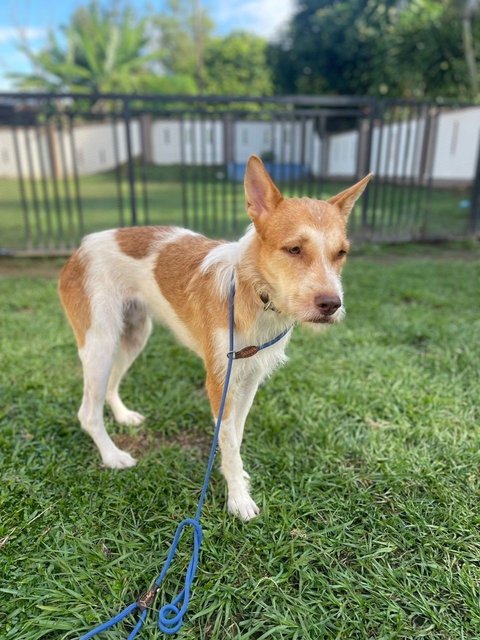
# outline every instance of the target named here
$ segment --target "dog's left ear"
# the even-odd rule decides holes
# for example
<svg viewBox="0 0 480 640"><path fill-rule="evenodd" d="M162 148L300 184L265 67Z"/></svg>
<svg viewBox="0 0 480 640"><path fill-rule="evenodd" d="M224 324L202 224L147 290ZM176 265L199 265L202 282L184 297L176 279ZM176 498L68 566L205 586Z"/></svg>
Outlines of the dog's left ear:
<svg viewBox="0 0 480 640"><path fill-rule="evenodd" d="M373 173L370 173L357 183L329 199L328 203L337 206L345 217L348 217L352 210L355 203L362 194L370 180L373 178Z"/></svg>

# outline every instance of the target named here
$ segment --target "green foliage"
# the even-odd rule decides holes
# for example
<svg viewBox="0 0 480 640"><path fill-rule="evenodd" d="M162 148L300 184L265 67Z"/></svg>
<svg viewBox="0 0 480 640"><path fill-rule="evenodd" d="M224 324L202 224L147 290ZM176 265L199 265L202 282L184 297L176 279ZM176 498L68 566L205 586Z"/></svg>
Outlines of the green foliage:
<svg viewBox="0 0 480 640"><path fill-rule="evenodd" d="M476 98L475 84L469 76L465 31L472 29L474 42L480 38L480 23L477 12L472 11L465 20L465 3L469 0L447 0L441 3L434 0L411 0L401 3L394 0L341 0L334 2L323 0L299 0L297 11L286 31L278 42L270 47L269 58L273 71L276 91L291 93L324 93L416 97L431 97ZM476 67L474 59L470 67Z"/></svg>
<svg viewBox="0 0 480 640"><path fill-rule="evenodd" d="M203 66L203 53L212 35L214 27L213 21L206 10L198 7L192 11L192 3L187 0L169 0L164 11L160 13L153 13L151 17L151 26L159 46L159 56L164 71L170 76L181 76L187 78L196 85L197 90L202 88Z"/></svg>
<svg viewBox="0 0 480 640"><path fill-rule="evenodd" d="M243 452L254 495L263 511L259 518L245 525L226 514L224 488L217 461L204 512L205 539L190 609L180 636L183 640L232 639L323 640L367 638L448 640L480 637L478 504L480 431L478 345L480 338L478 311L479 252L424 247L376 250L376 255L351 258L344 276L348 314L345 322L319 336L297 329L289 347L290 362L260 389L247 424ZM200 362L160 326L122 385L126 404L148 416L142 429L116 426L106 410L109 432L141 460L135 469L118 472L102 468L93 444L76 422L83 378L72 336L59 306L54 275L61 263L2 261L0 265L0 294L3 302L0 383L0 543L2 640L73 640L132 601L160 571L178 521L194 512L212 431L210 411L203 392L204 372ZM183 542L160 598L163 602L178 591L191 544ZM140 637L159 640L153 614ZM120 640L129 634L125 626L104 636Z"/></svg>
<svg viewBox="0 0 480 640"><path fill-rule="evenodd" d="M265 40L253 34L239 31L234 32L223 38L214 38L210 40L205 52L205 87L207 93L220 94L262 96L272 94L272 84L269 69L267 65L266 54L267 45Z"/></svg>
<svg viewBox="0 0 480 640"><path fill-rule="evenodd" d="M145 74L141 80L141 90L147 93L156 94L154 93L163 94L192 95L199 93L195 79L190 75L179 74L171 75L167 75Z"/></svg>
<svg viewBox="0 0 480 640"><path fill-rule="evenodd" d="M147 63L152 59L152 55L144 54L148 39L146 33L146 19L138 19L130 7L119 10L102 8L97 1L76 9L69 24L62 29L66 44L61 43L51 30L46 48L36 54L23 44L23 50L29 58L34 68L33 74L15 76L18 86L25 89L63 90L85 92L132 91L140 87Z"/></svg>
<svg viewBox="0 0 480 640"><path fill-rule="evenodd" d="M376 0L343 0L335 2L324 0L299 0L298 9L285 33L276 45L270 47L270 56L277 90L281 93L315 93L366 94L372 92L378 75L384 64L382 53L382 34L391 18L395 0L380 2Z"/></svg>
<svg viewBox="0 0 480 640"><path fill-rule="evenodd" d="M188 94L203 93L268 95L273 91L266 59L266 41L252 34L235 32L223 38L213 36L214 23L205 9L192 9L192 4L186 0L170 0L162 13L156 13L150 10L147 17L139 18L128 5L120 10L103 8L96 0L76 10L67 26L63 27L63 38L58 38L50 31L47 45L38 53L33 51L24 43L20 46L30 60L34 69L33 73L13 75L17 86L24 89L61 90L79 92L134 92Z"/></svg>
<svg viewBox="0 0 480 640"><path fill-rule="evenodd" d="M396 21L391 27L387 35L390 41L389 64L395 68L402 95L406 97L445 97L462 99L471 99L476 97L471 91L462 39L462 24L459 4L454 0L440 3L435 0L411 0L405 10L400 12ZM480 22L474 25L477 40L480 36Z"/></svg>

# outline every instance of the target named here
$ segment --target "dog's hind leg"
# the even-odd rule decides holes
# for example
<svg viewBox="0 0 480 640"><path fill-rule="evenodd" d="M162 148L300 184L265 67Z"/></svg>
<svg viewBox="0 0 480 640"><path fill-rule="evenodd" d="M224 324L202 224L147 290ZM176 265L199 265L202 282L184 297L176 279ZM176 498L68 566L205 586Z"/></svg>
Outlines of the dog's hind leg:
<svg viewBox="0 0 480 640"><path fill-rule="evenodd" d="M111 468L127 468L135 465L136 461L130 454L117 448L105 429L103 414L103 407L105 401L108 381L112 370L118 342L112 334L107 335L94 326L88 332L85 343L79 351L79 355L83 366L84 382L84 392L81 406L78 415L82 427L91 437L95 443L101 455L104 465Z"/></svg>
<svg viewBox="0 0 480 640"><path fill-rule="evenodd" d="M83 366L84 388L82 403L78 415L82 427L93 439L99 450L105 465L114 468L124 468L133 466L136 461L128 453L118 449L106 432L103 416L103 410L108 384L125 325L123 315L122 295L112 287L111 281L94 278L89 280L89 259L83 247L71 256L61 273L59 283L59 294L65 311L76 337L79 356Z"/></svg>
<svg viewBox="0 0 480 640"><path fill-rule="evenodd" d="M123 377L136 358L144 348L152 329L152 324L143 305L135 301L124 304L123 315L123 330L108 383L106 399L112 410L116 421L122 424L137 426L145 419L141 414L127 408L121 399L119 393L119 387Z"/></svg>

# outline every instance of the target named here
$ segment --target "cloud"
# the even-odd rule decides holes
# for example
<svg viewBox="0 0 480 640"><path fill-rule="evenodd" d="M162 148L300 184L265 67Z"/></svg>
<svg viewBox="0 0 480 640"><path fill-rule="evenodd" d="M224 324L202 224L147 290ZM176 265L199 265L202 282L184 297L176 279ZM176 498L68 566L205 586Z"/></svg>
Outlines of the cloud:
<svg viewBox="0 0 480 640"><path fill-rule="evenodd" d="M216 18L225 27L229 29L243 29L254 32L268 39L272 39L293 14L295 7L295 0L243 0L233 3L229 0L221 0Z"/></svg>
<svg viewBox="0 0 480 640"><path fill-rule="evenodd" d="M31 41L38 40L44 37L47 33L46 29L37 27L17 27L0 25L0 43L4 43L17 41L20 39L25 39Z"/></svg>

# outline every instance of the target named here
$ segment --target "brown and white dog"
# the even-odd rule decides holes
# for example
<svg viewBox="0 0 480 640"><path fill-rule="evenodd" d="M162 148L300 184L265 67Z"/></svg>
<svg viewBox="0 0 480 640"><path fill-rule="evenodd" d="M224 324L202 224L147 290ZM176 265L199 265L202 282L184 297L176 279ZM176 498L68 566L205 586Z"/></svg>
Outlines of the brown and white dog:
<svg viewBox="0 0 480 640"><path fill-rule="evenodd" d="M135 465L135 459L113 443L104 426L103 407L106 399L118 423L137 426L145 418L124 405L119 395L121 379L145 345L151 331L151 316L169 326L179 340L203 359L206 370L206 386L214 418L218 412L226 368L228 345L228 301L231 272L235 269L235 349L266 342L295 322L328 324L338 322L344 316L343 297L340 274L349 249L346 233L347 220L354 204L366 187L371 175L327 201L304 198L284 198L268 174L259 158L252 156L248 162L244 181L248 215L253 223L238 243L212 240L191 231L174 227L135 227L104 231L87 236L62 270L59 286L62 303L76 337L84 376L84 395L78 415L82 428L89 433L99 450L105 467L126 468ZM235 361L229 394L220 433L221 468L227 483L229 511L248 521L260 512L249 493L248 475L244 470L240 452L245 421L260 382L284 361L290 331L281 341L251 358Z"/></svg>

